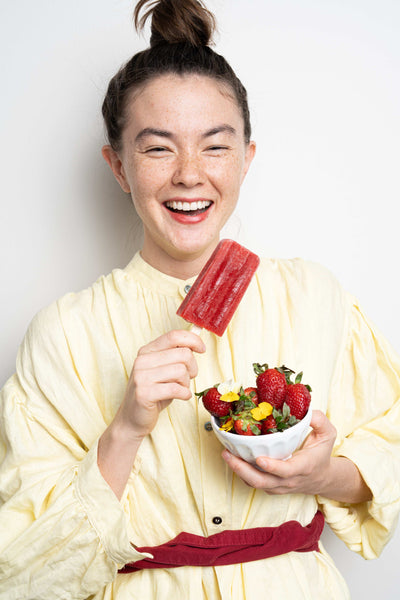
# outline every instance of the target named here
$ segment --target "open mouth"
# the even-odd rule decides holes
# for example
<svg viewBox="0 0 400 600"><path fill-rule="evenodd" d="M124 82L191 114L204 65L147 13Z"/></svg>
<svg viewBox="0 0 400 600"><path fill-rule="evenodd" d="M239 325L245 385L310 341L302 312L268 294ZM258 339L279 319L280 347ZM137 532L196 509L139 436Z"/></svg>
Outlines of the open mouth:
<svg viewBox="0 0 400 600"><path fill-rule="evenodd" d="M193 216L203 213L212 205L211 201L202 200L200 201L189 202L183 201L169 201L165 203L166 208L172 212L182 214Z"/></svg>

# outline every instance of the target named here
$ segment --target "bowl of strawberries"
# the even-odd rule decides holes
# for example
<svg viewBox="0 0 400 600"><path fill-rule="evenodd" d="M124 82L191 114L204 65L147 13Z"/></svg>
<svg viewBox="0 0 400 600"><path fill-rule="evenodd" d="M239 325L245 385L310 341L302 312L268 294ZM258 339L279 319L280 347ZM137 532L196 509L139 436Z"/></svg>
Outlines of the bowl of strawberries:
<svg viewBox="0 0 400 600"><path fill-rule="evenodd" d="M231 381L215 385L197 394L202 399L204 406L211 415L212 429L219 440L231 453L254 465L258 456L265 456L284 460L289 458L296 449L300 447L308 434L312 411L310 406L311 400L311 389L309 385L302 383L302 371L292 380L295 373L284 365L280 367L269 368L267 364L254 363L253 367L256 377L256 386L246 387Z"/></svg>

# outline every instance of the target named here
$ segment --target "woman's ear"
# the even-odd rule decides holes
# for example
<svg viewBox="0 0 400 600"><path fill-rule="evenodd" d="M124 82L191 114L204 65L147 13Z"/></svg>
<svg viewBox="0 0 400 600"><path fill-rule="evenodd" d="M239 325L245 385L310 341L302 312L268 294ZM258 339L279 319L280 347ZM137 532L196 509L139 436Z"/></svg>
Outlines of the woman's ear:
<svg viewBox="0 0 400 600"><path fill-rule="evenodd" d="M242 183L247 173L253 159L255 155L256 149L256 144L254 141L250 141L247 145L243 170L242 179L241 183Z"/></svg>
<svg viewBox="0 0 400 600"><path fill-rule="evenodd" d="M125 176L124 169L120 158L117 152L109 145L105 145L102 149L102 155L103 157L110 167L116 179L124 192L130 193L130 187Z"/></svg>

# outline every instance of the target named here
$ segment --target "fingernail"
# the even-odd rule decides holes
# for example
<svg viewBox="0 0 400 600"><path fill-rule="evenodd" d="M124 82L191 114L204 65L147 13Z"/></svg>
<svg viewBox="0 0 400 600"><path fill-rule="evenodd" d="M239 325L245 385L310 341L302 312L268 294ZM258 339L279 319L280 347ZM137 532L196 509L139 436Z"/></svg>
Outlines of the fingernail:
<svg viewBox="0 0 400 600"><path fill-rule="evenodd" d="M263 470L267 470L268 468L268 460L264 459L261 459L257 460L258 467L259 465Z"/></svg>
<svg viewBox="0 0 400 600"><path fill-rule="evenodd" d="M222 453L222 458L223 456L224 460L229 461L231 458L231 454L226 450L225 449Z"/></svg>

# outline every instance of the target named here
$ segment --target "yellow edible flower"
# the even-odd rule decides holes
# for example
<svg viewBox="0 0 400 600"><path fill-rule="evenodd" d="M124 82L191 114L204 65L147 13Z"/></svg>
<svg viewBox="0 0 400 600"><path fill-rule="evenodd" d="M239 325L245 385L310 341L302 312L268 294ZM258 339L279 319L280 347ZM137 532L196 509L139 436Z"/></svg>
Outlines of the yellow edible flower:
<svg viewBox="0 0 400 600"><path fill-rule="evenodd" d="M227 393L226 393L221 396L220 400L224 402L233 402L239 400L240 396L236 393L231 391Z"/></svg>
<svg viewBox="0 0 400 600"><path fill-rule="evenodd" d="M266 402L261 402L258 406L250 410L252 416L255 420L260 421L271 415L273 410L273 406L270 404Z"/></svg>
<svg viewBox="0 0 400 600"><path fill-rule="evenodd" d="M226 431L231 431L229 430L233 429L233 419L230 419L224 423L220 428L221 430Z"/></svg>

